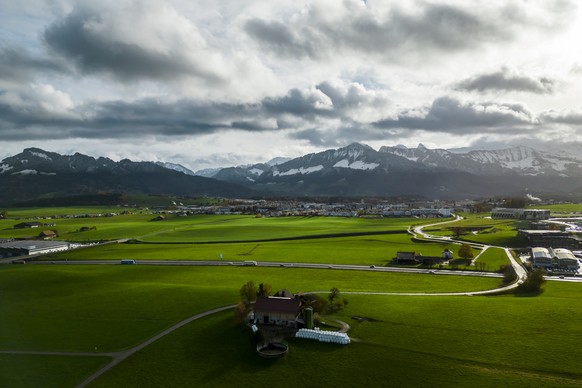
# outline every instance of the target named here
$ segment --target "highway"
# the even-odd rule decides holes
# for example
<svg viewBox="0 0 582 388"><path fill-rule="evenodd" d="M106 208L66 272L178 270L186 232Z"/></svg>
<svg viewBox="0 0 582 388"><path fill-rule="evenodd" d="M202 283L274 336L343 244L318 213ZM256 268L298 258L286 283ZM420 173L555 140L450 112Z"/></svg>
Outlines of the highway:
<svg viewBox="0 0 582 388"><path fill-rule="evenodd" d="M274 262L236 261L206 260L137 260L135 264L144 265L155 265L160 266L164 265L177 266L247 266L293 268L304 268L338 270L350 270L380 272L393 272L438 275L453 275L501 278L501 274L489 272L439 269L426 269L395 267L389 267L369 265L355 265L320 263ZM86 260L72 261L66 260L44 261L36 261L34 256L23 256L0 259L0 263L25 262L29 264L42 265L48 264L55 265L119 265L121 260ZM458 215L452 220L407 228L408 232L417 240L444 243L462 244L467 242L460 240L456 240L447 236L437 236L426 233L423 229L429 227L457 222L464 219ZM511 287L515 288L527 278L527 272L524 266L516 260L511 253L509 248L493 246L471 242L470 244L473 248L481 250L480 254L489 248L499 248L504 250L509 261L517 274L518 281ZM570 276L546 276L547 280L575 282L582 282L582 277ZM105 244L122 243L127 240L109 241Z"/></svg>
<svg viewBox="0 0 582 388"><path fill-rule="evenodd" d="M238 261L204 260L199 261L187 260L139 260L132 264L121 264L121 260L92 260L72 261L66 260L44 261L37 261L28 257L15 258L1 259L0 263L8 263L25 259L27 264L38 265L123 265L130 266L134 265L177 266L212 266L245 267L249 268L260 267L292 268L303 268L333 270L346 270L380 272L396 272L422 274L429 276L451 275L478 276L501 278L502 274L474 271L460 271L440 269L426 269L376 266L372 265L358 265L310 263ZM111 361L79 384L78 388L85 387L103 374L140 350L186 324L203 317L233 308L233 306L222 306L214 309L199 313L179 322L145 341L131 348L117 352L103 353L81 353L38 352L32 351L23 352L17 351L2 351L1 354L37 354L83 356L90 355L111 357ZM423 295L430 296L467 296L490 295L513 290L527 278L527 272L521 263L516 261L508 248L498 247L503 249L518 276L518 281L501 288L482 291L443 293L406 293L384 292L354 292L344 291L343 294L392 295L413 296ZM454 240L449 237L435 236L425 233L423 228L438 224L431 224L408 229L409 233L416 239L420 240L461 244L465 242ZM546 277L550 280L571 281L582 281L582 278L568 277ZM470 243L473 247L483 250L489 249L489 245ZM462 218L458 217L445 223L458 221ZM309 293L326 292L328 291L313 291Z"/></svg>
<svg viewBox="0 0 582 388"><path fill-rule="evenodd" d="M440 275L456 275L501 278L502 274L485 272L436 269L429 270L425 269L375 266L315 263L264 262L255 262L251 265L242 261L205 261L183 260L142 260L130 265L180 266L212 266L245 267L251 268L256 267L299 268L341 270L349 270L379 272L391 272ZM68 261L61 260L57 261L28 261L27 264L38 265L122 265L120 260L88 260Z"/></svg>

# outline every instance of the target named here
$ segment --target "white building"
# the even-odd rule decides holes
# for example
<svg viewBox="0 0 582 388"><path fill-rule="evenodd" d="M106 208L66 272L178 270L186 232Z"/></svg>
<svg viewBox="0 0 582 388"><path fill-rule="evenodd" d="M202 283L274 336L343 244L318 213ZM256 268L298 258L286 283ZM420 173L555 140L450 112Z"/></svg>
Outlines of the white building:
<svg viewBox="0 0 582 388"><path fill-rule="evenodd" d="M553 260L552 256L547 248L537 247L532 248L532 262L534 267L539 268L553 268Z"/></svg>
<svg viewBox="0 0 582 388"><path fill-rule="evenodd" d="M70 243L63 241L28 240L18 240L15 241L0 243L0 256L8 257L33 255L38 254L45 254L59 252L67 250L70 248Z"/></svg>
<svg viewBox="0 0 582 388"><path fill-rule="evenodd" d="M550 218L550 210L544 209L528 209L500 208L492 209L491 216L494 219L510 219L533 220L544 220Z"/></svg>

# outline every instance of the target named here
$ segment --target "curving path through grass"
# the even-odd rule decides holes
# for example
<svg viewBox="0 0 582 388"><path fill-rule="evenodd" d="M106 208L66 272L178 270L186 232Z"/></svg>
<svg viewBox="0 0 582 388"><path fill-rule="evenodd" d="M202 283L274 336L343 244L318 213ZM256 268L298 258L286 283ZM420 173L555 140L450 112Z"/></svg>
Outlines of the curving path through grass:
<svg viewBox="0 0 582 388"><path fill-rule="evenodd" d="M469 243L474 248L481 250L480 255L487 249L492 247L503 249L506 254L509 261L515 271L518 280L508 286L495 290L500 291L507 291L515 289L526 280L528 274L523 265L517 262L508 248L476 243ZM440 242L446 242L458 244L468 243L465 241L455 240L449 237L437 236L428 234L423 231L423 228L433 226L456 222L462 220L463 218L457 215L454 220L431 224L429 225L423 225L408 228L408 232L413 235L415 239L427 241ZM481 292L479 295L483 295Z"/></svg>
<svg viewBox="0 0 582 388"><path fill-rule="evenodd" d="M112 359L107 365L97 371L77 385L78 388L86 387L86 386L123 361L142 349L179 328L198 319L234 308L236 305L227 305L202 312L191 316L177 323L145 341L131 348L116 352L99 353L97 352L58 352L36 351L0 351L0 354L16 354L62 356L86 356L111 357ZM358 292L342 291L342 294L362 295L437 296L471 296L490 295L508 292L513 290L519 286L527 277L527 273L523 267L513 258L509 249L501 247L505 251L518 277L517 281L507 286L489 290L465 292L431 293L415 292ZM408 230L415 238L428 241L463 243L452 239L448 237L435 236L424 233L422 229L426 227L459 221L461 217L457 216L455 220L409 228ZM482 244L471 244L484 250L490 246ZM342 324L342 330L347 331L350 326L346 324ZM325 293L329 291L312 291L307 294Z"/></svg>

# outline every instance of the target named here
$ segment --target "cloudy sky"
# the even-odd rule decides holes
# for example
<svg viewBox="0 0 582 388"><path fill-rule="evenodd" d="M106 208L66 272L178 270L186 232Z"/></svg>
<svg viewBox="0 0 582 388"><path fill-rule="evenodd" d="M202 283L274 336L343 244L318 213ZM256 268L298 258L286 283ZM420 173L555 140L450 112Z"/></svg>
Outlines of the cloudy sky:
<svg viewBox="0 0 582 388"><path fill-rule="evenodd" d="M32 146L69 155L75 152L118 159L173 161L194 169L265 161L277 156L296 156L361 141L374 147L402 144L414 148L419 142L430 148L501 148L513 145L582 151L582 9L575 0L406 1L342 0L291 1L237 0L88 0L0 0L0 159Z"/></svg>

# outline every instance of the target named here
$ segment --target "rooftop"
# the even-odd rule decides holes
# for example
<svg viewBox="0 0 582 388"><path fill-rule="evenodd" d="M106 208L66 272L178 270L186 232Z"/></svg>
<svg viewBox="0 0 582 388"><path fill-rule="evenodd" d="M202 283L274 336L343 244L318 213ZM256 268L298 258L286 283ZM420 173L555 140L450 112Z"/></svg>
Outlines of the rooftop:
<svg viewBox="0 0 582 388"><path fill-rule="evenodd" d="M65 241L56 241L34 240L18 240L15 241L0 243L0 248L17 249L31 249L32 246L36 249L47 249L68 246L69 243Z"/></svg>
<svg viewBox="0 0 582 388"><path fill-rule="evenodd" d="M265 312L288 313L297 314L299 311L301 302L300 302L299 298L273 297L266 297L260 296L259 298L258 296L254 306L254 312Z"/></svg>

